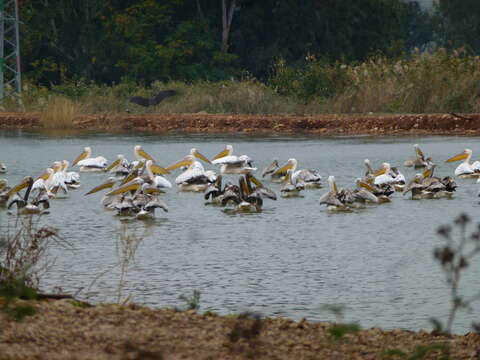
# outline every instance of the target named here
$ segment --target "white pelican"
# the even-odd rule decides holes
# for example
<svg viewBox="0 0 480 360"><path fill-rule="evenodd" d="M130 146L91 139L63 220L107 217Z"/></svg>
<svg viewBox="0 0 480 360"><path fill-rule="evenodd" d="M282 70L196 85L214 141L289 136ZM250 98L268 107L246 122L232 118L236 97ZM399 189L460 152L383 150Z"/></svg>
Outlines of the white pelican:
<svg viewBox="0 0 480 360"><path fill-rule="evenodd" d="M280 191L282 197L296 197L300 196L300 192L305 189L305 184L303 181L299 180L297 182L297 178L293 178L293 174L292 176L293 171L292 169L288 169L283 181L283 185Z"/></svg>
<svg viewBox="0 0 480 360"><path fill-rule="evenodd" d="M5 164L2 162L0 162L0 173L5 173L7 172L7 168Z"/></svg>
<svg viewBox="0 0 480 360"><path fill-rule="evenodd" d="M366 177L371 176L373 176L375 172L372 167L371 162L369 159L365 159L364 161L365 167L366 165L367 170L365 174Z"/></svg>
<svg viewBox="0 0 480 360"><path fill-rule="evenodd" d="M65 160L62 161L62 166L61 170L63 173L64 177L64 181L67 186L72 189L76 189L81 186L80 185L80 176L77 172L73 171L67 171L69 166L69 161Z"/></svg>
<svg viewBox="0 0 480 360"><path fill-rule="evenodd" d="M188 168L176 178L175 182L178 186L180 191L187 191L202 192L206 190L208 186L216 180L216 177L213 171L205 171L201 163L195 160L195 155L187 155L187 156L166 168L167 172L173 170L177 168L186 166Z"/></svg>
<svg viewBox="0 0 480 360"><path fill-rule="evenodd" d="M351 200L345 197L341 197L336 184L334 176L330 175L328 178L329 187L329 191L320 197L320 205L324 204L327 205L327 209L333 211L349 211L351 210L348 204ZM353 203L353 198L350 202Z"/></svg>
<svg viewBox="0 0 480 360"><path fill-rule="evenodd" d="M456 155L446 160L446 162L451 162L463 160L463 161L456 169L454 175L462 178L476 178L480 176L480 162L476 161L470 164L470 160L472 155L472 149L466 149L461 153Z"/></svg>
<svg viewBox="0 0 480 360"><path fill-rule="evenodd" d="M68 187L66 183L65 173L62 170L63 166L62 162L56 161L53 165L53 175L48 178L49 182L48 190L53 194L54 194L55 198L66 197L68 193ZM59 190L61 193L60 195Z"/></svg>
<svg viewBox="0 0 480 360"><path fill-rule="evenodd" d="M405 177L399 172L397 168L392 168L389 163L382 163L381 168L374 173L375 179L373 184L378 185L390 184L394 186L395 190L402 191L405 184Z"/></svg>
<svg viewBox="0 0 480 360"><path fill-rule="evenodd" d="M107 161L105 157L99 156L91 159L91 155L92 151L90 147L85 147L83 152L73 161L72 166L76 166L76 165L80 166L80 171L84 172L88 172L103 171L107 166Z"/></svg>
<svg viewBox="0 0 480 360"><path fill-rule="evenodd" d="M226 145L225 149L218 154L213 158L212 164L221 165L220 172L222 174L245 174L250 173L256 170L256 168L252 167L252 159L246 155L236 156L232 155L233 149L232 145Z"/></svg>
<svg viewBox="0 0 480 360"><path fill-rule="evenodd" d="M32 176L28 176L23 179L23 181L11 189L8 193L9 201L6 208L10 209L13 205L17 205L17 214L44 214L48 213L48 209L50 206L46 187L43 184L43 188L39 186L37 188L37 194L32 194L32 189L34 182ZM19 196L19 192L26 187L26 191L23 197ZM31 195L35 197L29 201Z"/></svg>
<svg viewBox="0 0 480 360"><path fill-rule="evenodd" d="M287 161L287 163L273 172L271 176L273 182L282 182L285 178L287 174L288 170L293 170L291 175L293 183L298 183L303 182L305 188L321 188L321 177L318 172L319 171L304 169L300 170L296 170L298 163L296 159L292 158Z"/></svg>

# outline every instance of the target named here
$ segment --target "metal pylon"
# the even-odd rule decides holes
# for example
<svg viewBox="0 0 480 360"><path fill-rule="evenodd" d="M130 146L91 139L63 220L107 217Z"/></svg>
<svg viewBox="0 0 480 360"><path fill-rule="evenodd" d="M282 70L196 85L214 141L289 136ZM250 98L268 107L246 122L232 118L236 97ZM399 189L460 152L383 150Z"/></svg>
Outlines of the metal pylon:
<svg viewBox="0 0 480 360"><path fill-rule="evenodd" d="M0 0L0 101L10 96L17 95L21 92L21 80L20 57L19 32L18 0Z"/></svg>

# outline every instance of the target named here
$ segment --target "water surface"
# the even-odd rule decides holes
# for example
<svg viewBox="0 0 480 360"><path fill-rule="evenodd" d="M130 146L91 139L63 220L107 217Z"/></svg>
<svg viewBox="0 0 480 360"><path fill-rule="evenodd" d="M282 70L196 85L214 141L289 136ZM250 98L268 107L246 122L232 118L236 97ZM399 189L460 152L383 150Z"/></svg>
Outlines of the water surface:
<svg viewBox="0 0 480 360"><path fill-rule="evenodd" d="M448 292L439 266L432 258L433 247L442 244L435 232L439 225L450 223L462 211L475 218L478 211L478 186L474 180L458 180L459 187L454 200L432 200L414 201L396 192L392 203L343 214L331 214L317 202L324 189L306 191L303 198L265 201L263 213L246 215L227 215L219 207L205 206L202 194L178 193L173 188L163 197L171 210L167 213L159 211L154 222L124 221L100 206L101 193L84 197L85 192L106 179L108 175L81 173L81 189L70 192L69 199L52 201L51 214L44 217L44 221L57 228L74 246L74 251L54 249L55 264L45 276L42 285L47 291L57 286L93 301L115 301L121 272L113 265L118 262L117 247L118 238L123 231L144 238L136 253L136 261L127 274L122 296L130 295L134 301L153 306L182 306L178 295L201 291L200 309L225 313L249 310L272 316L287 316L295 319L332 320L332 315L321 309L322 304L346 304L346 320L358 321L364 326L398 327L410 329L429 328L429 317L445 317L448 307ZM6 161L9 171L4 177L13 185L26 175L37 176L55 160L73 160L87 145L92 147L94 156L101 155L112 161L119 152L132 159L134 145L140 144L164 166L183 157L194 146L209 158L222 150L225 144L233 144L235 154L249 154L260 170L276 157L281 163L294 156L299 162L299 168L316 168L324 178L334 174L340 186L352 187L354 179L364 174L363 160L368 157L376 167L384 160L398 166L408 179L414 172L402 166L403 161L414 156L412 145L416 142L438 164L437 175L452 175L456 164L446 164L442 161L468 147L480 154L477 138L455 137L267 137L199 135L160 136L138 135L81 135L57 137L23 132L2 132L0 136L0 160ZM472 319L480 320L480 311L459 315L455 328L456 332L467 332ZM480 271L480 258L468 271L464 282L476 287ZM0 216L3 224L14 219L1 209ZM468 288L462 290L471 295L476 289ZM272 189L279 190L279 185L271 184Z"/></svg>

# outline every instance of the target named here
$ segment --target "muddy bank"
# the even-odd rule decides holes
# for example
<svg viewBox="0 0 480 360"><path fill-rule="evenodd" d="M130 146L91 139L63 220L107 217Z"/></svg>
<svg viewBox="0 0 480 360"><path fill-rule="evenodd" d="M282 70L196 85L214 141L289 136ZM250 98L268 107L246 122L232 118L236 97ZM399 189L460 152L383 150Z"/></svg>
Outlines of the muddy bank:
<svg viewBox="0 0 480 360"><path fill-rule="evenodd" d="M156 310L138 306L100 305L89 308L71 300L59 300L47 302L32 302L27 304L35 308L36 314L17 322L4 313L0 315L2 330L0 334L0 359L229 359L399 359L403 358L434 359L478 359L480 355L480 335L471 333L463 336L435 336L426 332L414 332L398 330L385 331L376 328L347 334L338 339L331 335L332 324L303 321L297 322L283 318L259 320L251 317L243 318L236 316L219 316L212 314L197 314L191 311L182 312L166 309Z"/></svg>
<svg viewBox="0 0 480 360"><path fill-rule="evenodd" d="M198 133L228 133L291 134L346 135L480 135L480 114L422 114L382 115L337 115L333 114L311 115L247 115L209 114L198 113L194 114L146 114L142 115L122 114L107 114L83 115L76 117L71 128L82 130L117 131L133 131L159 133L193 132ZM41 129L40 114L36 113L0 113L0 129Z"/></svg>

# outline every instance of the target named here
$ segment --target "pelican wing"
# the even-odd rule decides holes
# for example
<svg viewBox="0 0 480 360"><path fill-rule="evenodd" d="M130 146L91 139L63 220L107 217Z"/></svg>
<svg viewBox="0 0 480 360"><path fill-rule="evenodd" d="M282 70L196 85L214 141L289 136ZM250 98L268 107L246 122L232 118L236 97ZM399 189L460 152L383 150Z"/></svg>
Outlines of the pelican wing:
<svg viewBox="0 0 480 360"><path fill-rule="evenodd" d="M98 156L100 157L93 158L89 158L82 160L77 163L78 166L92 167L101 168L106 168L107 166L107 161L104 157Z"/></svg>
<svg viewBox="0 0 480 360"><path fill-rule="evenodd" d="M212 164L227 164L231 165L242 164L244 163L244 160L239 158L239 157L234 155L230 155L212 161Z"/></svg>
<svg viewBox="0 0 480 360"><path fill-rule="evenodd" d="M192 181L193 179L201 176L205 176L204 173L203 169L199 167L193 167L188 169L177 177L175 181L177 185L184 183L188 183Z"/></svg>
<svg viewBox="0 0 480 360"><path fill-rule="evenodd" d="M169 180L162 176L155 176L154 179L154 186L158 188L171 188L172 186L172 185Z"/></svg>

